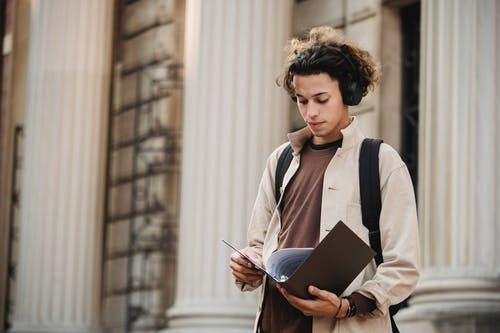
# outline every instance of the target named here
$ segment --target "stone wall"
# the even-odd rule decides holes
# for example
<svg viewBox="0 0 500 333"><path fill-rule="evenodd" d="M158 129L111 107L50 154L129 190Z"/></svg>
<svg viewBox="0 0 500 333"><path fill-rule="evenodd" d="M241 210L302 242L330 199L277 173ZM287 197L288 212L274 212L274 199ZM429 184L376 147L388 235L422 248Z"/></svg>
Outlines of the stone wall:
<svg viewBox="0 0 500 333"><path fill-rule="evenodd" d="M180 164L180 142L182 102L182 73L183 55L184 1L170 0L142 0L130 2L121 1L117 10L118 19L115 35L115 44L113 104L110 114L110 137L108 161L108 179L104 265L103 295L104 299L104 325L110 332L137 331L163 328L166 324L165 311L173 302L176 272L177 235Z"/></svg>

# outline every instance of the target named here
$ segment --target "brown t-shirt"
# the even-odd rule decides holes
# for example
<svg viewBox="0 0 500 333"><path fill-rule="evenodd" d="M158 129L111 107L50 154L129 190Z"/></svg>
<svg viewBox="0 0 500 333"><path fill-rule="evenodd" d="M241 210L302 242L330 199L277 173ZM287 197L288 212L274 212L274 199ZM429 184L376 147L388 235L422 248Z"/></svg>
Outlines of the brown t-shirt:
<svg viewBox="0 0 500 333"><path fill-rule="evenodd" d="M287 186L282 200L281 229L278 235L278 249L296 247L316 247L319 241L320 219L324 172L341 144L342 139L331 143L320 145L315 145L309 142L302 149L300 166L293 178ZM290 305L277 289L273 280L269 279L267 281L262 311L260 319L259 332L268 333L274 332L287 333L298 332L303 333L312 332L312 317L303 315L300 311ZM356 304L358 313L365 313L375 308L375 302L359 294L353 293L353 299Z"/></svg>
<svg viewBox="0 0 500 333"><path fill-rule="evenodd" d="M304 146L301 153L301 162L299 168L293 178L287 186L282 200L281 225L281 230L278 236L278 249L296 247L316 247L319 241L321 203L324 173L341 142L340 140L335 142L323 145L314 145L310 142ZM312 317L306 316L289 304L276 288L273 280L267 280L261 320L260 332L312 332Z"/></svg>

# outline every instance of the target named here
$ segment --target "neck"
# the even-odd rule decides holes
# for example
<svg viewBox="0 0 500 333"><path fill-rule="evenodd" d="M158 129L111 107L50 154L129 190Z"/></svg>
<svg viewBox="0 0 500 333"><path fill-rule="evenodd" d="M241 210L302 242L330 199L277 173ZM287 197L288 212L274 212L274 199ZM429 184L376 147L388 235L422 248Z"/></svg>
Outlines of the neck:
<svg viewBox="0 0 500 333"><path fill-rule="evenodd" d="M350 117L346 117L337 127L332 132L327 135L323 136L313 136L311 140L313 144L318 145L329 143L339 140L343 138L343 135L341 131L350 125L352 121Z"/></svg>

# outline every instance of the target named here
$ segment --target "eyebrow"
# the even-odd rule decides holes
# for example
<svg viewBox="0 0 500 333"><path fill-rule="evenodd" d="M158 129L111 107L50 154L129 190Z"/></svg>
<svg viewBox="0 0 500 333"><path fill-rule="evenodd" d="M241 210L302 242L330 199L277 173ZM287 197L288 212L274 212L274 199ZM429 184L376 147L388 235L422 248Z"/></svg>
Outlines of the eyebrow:
<svg viewBox="0 0 500 333"><path fill-rule="evenodd" d="M320 92L313 95L310 97L315 97L323 94L327 94L329 92L324 91L326 92ZM296 96L299 97L305 98L305 97L297 93L296 92Z"/></svg>

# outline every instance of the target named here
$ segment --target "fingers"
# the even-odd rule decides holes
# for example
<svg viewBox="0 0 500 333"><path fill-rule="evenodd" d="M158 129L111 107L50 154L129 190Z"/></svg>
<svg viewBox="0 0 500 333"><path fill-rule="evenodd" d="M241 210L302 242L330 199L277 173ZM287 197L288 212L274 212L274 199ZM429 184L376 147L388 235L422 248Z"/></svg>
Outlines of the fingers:
<svg viewBox="0 0 500 333"><path fill-rule="evenodd" d="M250 269L233 263L230 263L230 268L234 277L238 280L245 282L249 282L258 280L262 278L263 274L262 272L255 270Z"/></svg>
<svg viewBox="0 0 500 333"><path fill-rule="evenodd" d="M276 285L278 289L286 299L292 302L296 303L301 300L301 299L295 296L290 293L284 288L278 284Z"/></svg>
<svg viewBox="0 0 500 333"><path fill-rule="evenodd" d="M327 316L335 314L338 308L340 301L336 295L332 293L319 289L315 287L311 286L308 289L311 294L318 297L316 299L310 300L302 299L291 294L287 290L281 286L277 284L277 288L290 304L307 316Z"/></svg>
<svg viewBox="0 0 500 333"><path fill-rule="evenodd" d="M305 300L295 296L288 292L286 289L279 285L277 285L278 290L280 291L283 296L287 299L290 304L298 308L300 307L301 308L305 306L308 306L308 300Z"/></svg>
<svg viewBox="0 0 500 333"><path fill-rule="evenodd" d="M291 301L293 296L284 288L282 287L278 284L276 284L276 287L281 294L290 302Z"/></svg>
<svg viewBox="0 0 500 333"><path fill-rule="evenodd" d="M262 275L254 275L242 274L238 272L232 272L233 277L238 281L250 283L261 280L262 279Z"/></svg>
<svg viewBox="0 0 500 333"><path fill-rule="evenodd" d="M255 269L244 266L241 265L234 262L230 262L230 266L229 264L230 269L234 272L234 271L238 272L242 274L255 275L262 275L261 272Z"/></svg>
<svg viewBox="0 0 500 333"><path fill-rule="evenodd" d="M336 294L329 292L325 290L322 290L318 288L313 286L309 286L308 290L311 295L315 296L320 299L331 302L333 305L337 306L340 304L340 300Z"/></svg>
<svg viewBox="0 0 500 333"><path fill-rule="evenodd" d="M261 266L262 266L262 262L261 259L252 248L248 247L241 250L244 254L250 258L256 263ZM243 258L241 258L245 260L247 259Z"/></svg>
<svg viewBox="0 0 500 333"><path fill-rule="evenodd" d="M262 279L263 273L257 269L253 268L253 264L246 259L242 257L236 252L231 255L230 260L230 264L229 266L235 279L244 282L253 282Z"/></svg>
<svg viewBox="0 0 500 333"><path fill-rule="evenodd" d="M303 313L304 315L309 316L313 315L314 313L315 303L314 305L313 301L307 300L302 299L291 294L284 288L278 285L277 284L277 288L290 304L291 305Z"/></svg>
<svg viewBox="0 0 500 333"><path fill-rule="evenodd" d="M261 266L262 266L262 262L260 258L252 249L247 247L239 251L249 258L254 262ZM241 255L237 252L234 252L231 256L231 260L235 261L241 265L245 265L249 267L253 267L253 263L251 263L248 259Z"/></svg>
<svg viewBox="0 0 500 333"><path fill-rule="evenodd" d="M262 273L254 267L254 265L246 259L241 257L238 253L233 253L235 254L231 255L230 262L230 267L233 271L237 271L243 274L248 274L252 275L257 274L262 275Z"/></svg>

